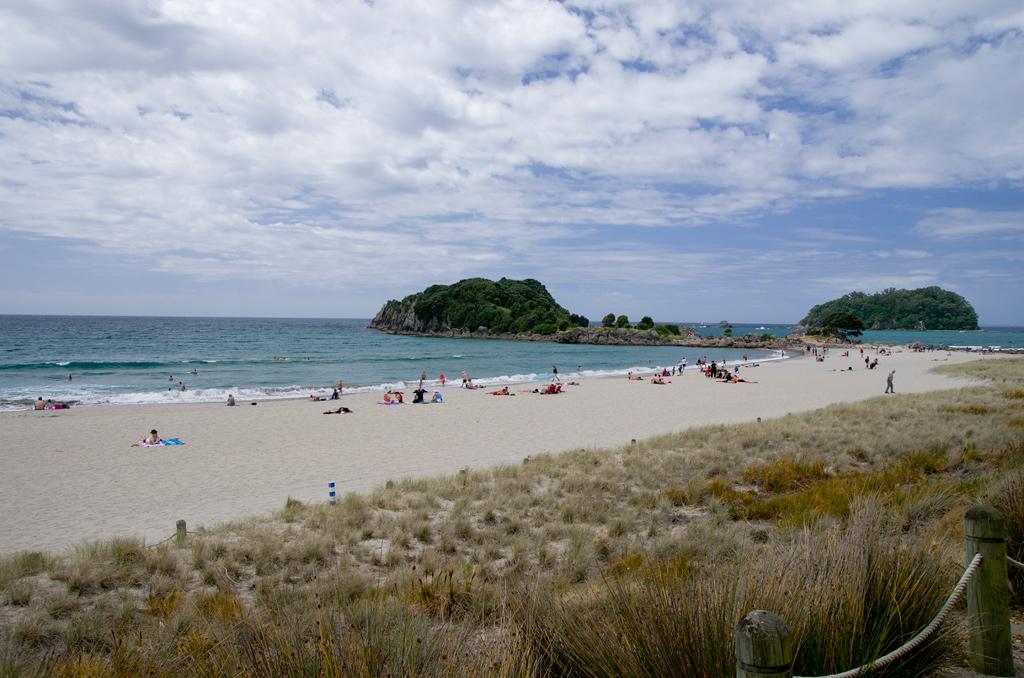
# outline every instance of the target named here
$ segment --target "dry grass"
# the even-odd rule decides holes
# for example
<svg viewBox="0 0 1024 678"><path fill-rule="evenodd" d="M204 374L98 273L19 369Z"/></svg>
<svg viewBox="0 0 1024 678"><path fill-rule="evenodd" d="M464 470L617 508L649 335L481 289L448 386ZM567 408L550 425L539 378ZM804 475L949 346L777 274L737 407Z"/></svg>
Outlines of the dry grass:
<svg viewBox="0 0 1024 678"><path fill-rule="evenodd" d="M867 654L902 638L931 608L912 611L908 593L927 601L951 576L941 567L925 575L919 566L926 550L930 564L959 561L962 510L979 496L992 496L1020 524L1021 480L1010 472L1024 461L1020 399L1024 378L1024 360L998 360L945 371L994 379L996 384L935 393L881 398L758 423L698 428L613 450L573 450L557 456L543 455L487 471L466 471L439 478L391 482L366 495L348 494L334 507L290 501L277 514L190 535L187 545L149 548L139 540L122 539L84 544L67 556L26 553L0 558L0 674L7 675L400 675L535 675L553 672L599 673L600 665L630 669L635 661L665 661L690 647L710 674L721 674L714 661L729 663L732 624L747 605L776 605L800 631L809 672L844 668L859 655L838 653L828 635L810 632L832 613L837 633L857 634ZM537 628L559 623L557 614L578 608L609 630L650 624L643 648L604 643L599 658L552 648L537 638ZM699 627L668 619L676 609L709 611ZM841 550L854 535L890 552ZM901 673L914 676L943 654L930 653ZM687 639L698 633L717 642L701 650ZM800 605L783 606L785 591L801 591ZM844 559L800 559L813 552L845 554ZM652 607L649 619L630 612L640 601ZM888 591L889 607L867 594ZM743 567L740 562L756 555L761 567ZM816 587L805 597L798 575ZM873 509L871 521L861 517L865 500Z"/></svg>
<svg viewBox="0 0 1024 678"><path fill-rule="evenodd" d="M1020 562L1024 562L1024 471L1019 468L1009 473L996 485L987 492L990 503L1002 512L1007 526L1007 551L1009 556ZM1008 570L1015 595L1018 601L1024 600L1024 571L1011 566Z"/></svg>
<svg viewBox="0 0 1024 678"><path fill-rule="evenodd" d="M692 571L664 566L648 577L616 580L582 596L561 596L548 585L527 592L519 616L526 634L553 675L573 674L582 665L589 675L730 675L734 670L733 628L744 610L763 609L784 613L798 649L795 670L801 675L819 675L859 666L898 647L934 617L955 577L952 567L937 567L928 540L900 538L871 505L862 505L846 526L813 535L805 533L793 542L761 549L748 560L729 562L725 567L697 576ZM955 651L955 638L943 633L904 662L903 670L919 674L932 670Z"/></svg>

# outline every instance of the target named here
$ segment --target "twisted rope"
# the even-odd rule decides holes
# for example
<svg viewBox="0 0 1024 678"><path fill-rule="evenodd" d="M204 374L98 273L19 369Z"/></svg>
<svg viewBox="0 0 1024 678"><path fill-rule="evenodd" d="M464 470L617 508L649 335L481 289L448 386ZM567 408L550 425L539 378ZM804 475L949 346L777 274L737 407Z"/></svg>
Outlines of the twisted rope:
<svg viewBox="0 0 1024 678"><path fill-rule="evenodd" d="M915 649L937 630L953 607L962 595L968 583L975 573L982 562L982 554L975 555L945 603L932 621L921 631L905 644L886 655L874 661L853 669L840 673L817 677L815 678L854 678L872 670L880 669L905 656Z"/></svg>
<svg viewBox="0 0 1024 678"><path fill-rule="evenodd" d="M1016 560L1008 556L1007 557L1008 563L1018 568L1019 569L1024 570L1024 563Z"/></svg>
<svg viewBox="0 0 1024 678"><path fill-rule="evenodd" d="M177 534L176 533L158 542L146 545L145 548L149 549L154 548L170 541L176 538Z"/></svg>

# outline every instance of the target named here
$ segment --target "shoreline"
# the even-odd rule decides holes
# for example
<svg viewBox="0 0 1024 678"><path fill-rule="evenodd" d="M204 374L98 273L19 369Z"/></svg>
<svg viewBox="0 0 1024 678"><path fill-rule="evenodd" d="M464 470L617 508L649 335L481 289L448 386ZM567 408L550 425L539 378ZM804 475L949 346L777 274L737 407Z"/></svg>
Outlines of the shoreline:
<svg viewBox="0 0 1024 678"><path fill-rule="evenodd" d="M824 363L793 358L741 369L741 376L759 383L723 384L692 371L664 386L618 378L586 378L557 396L541 396L513 387L516 397L493 397L484 389L444 388L444 405L388 407L377 405L377 393L346 394L341 401L273 400L227 408L221 403L182 403L180 407L157 405L114 405L53 412L14 411L0 415L0 445L8 452L0 460L0 513L18 518L0 526L0 553L29 549L62 549L86 540L133 535L157 542L172 531L176 519L187 519L190 529L242 519L281 509L288 497L314 502L327 500L327 482L336 481L339 493L367 491L390 480L451 474L463 469L520 463L526 457L581 448L606 448L697 426L753 421L881 395L887 370L897 369L897 392L918 392L963 386L968 382L929 373L932 365L977 359L971 354L893 352L872 371L857 367L856 351L849 359L833 355ZM186 441L184 446L153 448L130 447L151 428ZM351 415L321 415L325 409L342 405L352 409Z"/></svg>
<svg viewBox="0 0 1024 678"><path fill-rule="evenodd" d="M183 394L176 390L157 390L133 392L108 396L115 398L125 398L131 396L148 399L97 402L85 402L71 398L56 397L57 401L70 403L72 408L153 405L181 405L207 403L219 404L224 402L230 392L239 401L273 401L306 400L310 394L326 396L331 393L333 386L312 386L291 385L282 387L198 388L186 392L185 400L176 400ZM656 369L671 368L671 365L645 366L633 365L622 367L565 372L562 376L575 379L612 378L624 376L630 371L642 374L649 373ZM545 383L552 376L548 373L529 373L525 374L508 374L474 377L474 382L483 387L532 383ZM410 389L418 379L363 384L345 385L344 395L372 393L382 393L388 390ZM33 410L33 400L26 400L17 405L9 404L0 405L0 418L8 414ZM730 366L790 359L793 355L784 356L770 355L744 361L737 359L725 360ZM435 378L425 380L424 385L436 389L441 383ZM155 400L159 397L170 397L165 400Z"/></svg>

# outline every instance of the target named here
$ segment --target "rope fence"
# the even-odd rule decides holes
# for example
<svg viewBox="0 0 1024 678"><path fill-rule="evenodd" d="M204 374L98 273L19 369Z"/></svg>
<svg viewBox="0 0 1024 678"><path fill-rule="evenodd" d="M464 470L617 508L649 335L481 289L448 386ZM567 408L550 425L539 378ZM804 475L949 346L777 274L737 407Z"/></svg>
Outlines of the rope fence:
<svg viewBox="0 0 1024 678"><path fill-rule="evenodd" d="M972 667L978 673L994 676L1015 676L1009 612L1009 584L1007 572L1008 564L1024 570L1024 564L1006 556L1006 531L1002 515L991 506L979 505L968 510L965 516L965 558L967 566L945 602L930 623L904 644L884 656L851 670L813 678L854 678L882 669L915 651L939 629L962 596L967 593L967 619L969 630L968 652ZM736 626L735 637L737 678L794 678L793 669L795 651L793 638L784 620L769 611L757 610L748 613Z"/></svg>
<svg viewBox="0 0 1024 678"><path fill-rule="evenodd" d="M177 534L173 534L168 537L164 539L154 543L145 545L145 548L150 549L155 548L172 540L176 538Z"/></svg>

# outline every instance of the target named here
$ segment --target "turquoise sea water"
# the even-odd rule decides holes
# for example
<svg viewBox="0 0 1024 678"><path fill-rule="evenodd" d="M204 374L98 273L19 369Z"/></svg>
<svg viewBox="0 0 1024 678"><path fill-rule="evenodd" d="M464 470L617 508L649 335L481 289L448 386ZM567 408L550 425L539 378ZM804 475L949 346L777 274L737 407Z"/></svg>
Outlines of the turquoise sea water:
<svg viewBox="0 0 1024 678"><path fill-rule="evenodd" d="M941 347L970 347L978 349L991 347L1003 349L1024 349L1024 327L988 327L973 331L916 331L894 330L866 330L859 339L865 343L874 343L904 345L920 342L926 345ZM786 336L794 330L794 325L764 323L766 324L733 324L734 337L750 333L759 335L767 333L776 336ZM714 324L699 324L690 324L700 333L706 336L719 336L724 328Z"/></svg>
<svg viewBox="0 0 1024 678"><path fill-rule="evenodd" d="M428 338L387 335L366 329L367 319L290 319L0 316L0 410L25 409L38 397L85 404L223 401L231 393L243 400L307 396L343 380L346 392L387 388L416 382L424 370L432 386L441 372L457 383L463 369L480 385L547 380L554 364L564 376L576 373L578 366L583 376L620 375L631 369L673 365L685 358L692 365L698 357L738 362L745 353L751 360L773 359L774 352L663 347L587 346L493 340Z"/></svg>
<svg viewBox="0 0 1024 678"><path fill-rule="evenodd" d="M241 399L302 397L343 381L347 392L405 386L425 371L432 386L441 372L455 382L464 369L480 386L550 379L552 364L564 375L601 376L676 364L685 358L691 366L700 357L727 361L775 359L774 351L661 347L591 346L493 340L428 338L387 335L366 329L366 319L277 319L45 316L0 316L0 410L25 409L39 396L82 404L222 401L231 393ZM990 328L977 332L865 332L864 341L903 344L917 341L937 345L1024 347L1024 328ZM794 329L790 324L734 324L734 334L770 334L783 337ZM712 337L723 330L713 324L685 323Z"/></svg>

